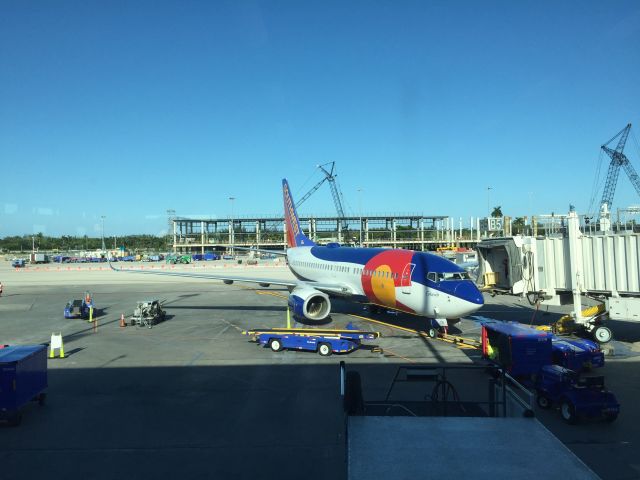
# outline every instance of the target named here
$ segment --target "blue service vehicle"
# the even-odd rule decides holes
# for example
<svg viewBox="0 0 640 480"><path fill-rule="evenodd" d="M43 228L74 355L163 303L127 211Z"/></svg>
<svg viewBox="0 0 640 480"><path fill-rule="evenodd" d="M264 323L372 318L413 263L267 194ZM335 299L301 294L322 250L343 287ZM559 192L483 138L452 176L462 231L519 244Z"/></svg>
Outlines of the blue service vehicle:
<svg viewBox="0 0 640 480"><path fill-rule="evenodd" d="M545 410L554 406L559 407L561 416L567 423L574 424L581 418L602 418L611 422L617 419L620 410L620 406L614 394L605 389L604 376L588 377L581 377L574 371L558 365L545 365L541 370L537 377L535 384L537 392L537 404Z"/></svg>
<svg viewBox="0 0 640 480"><path fill-rule="evenodd" d="M88 319L91 315L91 309L93 309L93 315L96 316L96 309L92 295L86 291L82 299L78 299L70 300L66 305L64 311L64 318L77 318Z"/></svg>
<svg viewBox="0 0 640 480"><path fill-rule="evenodd" d="M11 346L0 349L0 419L13 426L19 425L22 417L21 409L31 401L36 401L43 406L46 396L44 391L47 387L47 347L42 345L28 345L26 346Z"/></svg>
<svg viewBox="0 0 640 480"><path fill-rule="evenodd" d="M277 352L288 349L316 351L322 356L328 356L334 353L349 353L360 347L362 340L372 340L380 336L379 332L358 331L350 322L345 330L311 329L292 329L288 328L245 331L244 334L254 336L256 341L262 346L271 348L272 351Z"/></svg>
<svg viewBox="0 0 640 480"><path fill-rule="evenodd" d="M14 259L11 264L12 267L17 268L21 268L25 267L25 260L23 259Z"/></svg>
<svg viewBox="0 0 640 480"><path fill-rule="evenodd" d="M554 337L552 340L552 356L553 364L558 365L579 372L596 368L603 367L605 362L604 355L597 342L586 339L569 338L563 337Z"/></svg>
<svg viewBox="0 0 640 480"><path fill-rule="evenodd" d="M483 323L482 334L482 342L483 356L499 366L528 388L536 391L538 405L542 408L559 407L562 418L568 423L576 423L581 418L604 418L610 422L617 418L620 408L615 396L604 388L604 377L581 377L579 373L587 364L601 367L604 363L604 358L597 344L588 340L578 339L558 339L548 332L544 332L518 323L490 321Z"/></svg>
<svg viewBox="0 0 640 480"><path fill-rule="evenodd" d="M210 261L219 260L220 256L212 252L206 252L208 253L200 254L193 254L191 258L195 261Z"/></svg>

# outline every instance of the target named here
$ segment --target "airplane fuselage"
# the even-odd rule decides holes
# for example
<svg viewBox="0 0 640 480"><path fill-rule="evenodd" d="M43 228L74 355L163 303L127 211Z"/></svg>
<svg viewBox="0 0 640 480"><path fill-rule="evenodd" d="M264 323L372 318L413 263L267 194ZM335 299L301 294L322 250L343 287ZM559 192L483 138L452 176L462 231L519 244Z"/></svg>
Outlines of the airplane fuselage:
<svg viewBox="0 0 640 480"><path fill-rule="evenodd" d="M300 246L287 249L288 266L297 279L311 283L338 285L343 288L346 295L361 301L431 318L446 319L456 319L474 312L483 306L483 296L476 286L467 276L465 271L452 262L434 254L406 250L371 248L353 248L330 245L328 246Z"/></svg>

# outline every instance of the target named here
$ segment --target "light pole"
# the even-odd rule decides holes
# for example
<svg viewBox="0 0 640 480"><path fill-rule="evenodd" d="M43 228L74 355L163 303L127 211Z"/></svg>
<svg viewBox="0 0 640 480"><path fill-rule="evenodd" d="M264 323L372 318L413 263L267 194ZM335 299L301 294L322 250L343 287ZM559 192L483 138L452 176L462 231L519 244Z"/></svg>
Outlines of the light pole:
<svg viewBox="0 0 640 480"><path fill-rule="evenodd" d="M232 256L234 255L234 203L235 197L229 197L229 199L231 203L231 223L230 228L231 226L230 237L231 247L230 251Z"/></svg>
<svg viewBox="0 0 640 480"><path fill-rule="evenodd" d="M488 217L492 216L491 215L490 200L490 192L492 189L493 188L489 186L488 188L487 186L487 203Z"/></svg>
<svg viewBox="0 0 640 480"><path fill-rule="evenodd" d="M104 221L106 217L103 214L101 217L102 223L101 234L101 238L102 252L100 253L104 253L105 249L104 232Z"/></svg>
<svg viewBox="0 0 640 480"><path fill-rule="evenodd" d="M358 188L357 190L358 194L359 208L359 246L362 247L363 238L362 233L363 224L362 223L362 205L361 198L362 188Z"/></svg>

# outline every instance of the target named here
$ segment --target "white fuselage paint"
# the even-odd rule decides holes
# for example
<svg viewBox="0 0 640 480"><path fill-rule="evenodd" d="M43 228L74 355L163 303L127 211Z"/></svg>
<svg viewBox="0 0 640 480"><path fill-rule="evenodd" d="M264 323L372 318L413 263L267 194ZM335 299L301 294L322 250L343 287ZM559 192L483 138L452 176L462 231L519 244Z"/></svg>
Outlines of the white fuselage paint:
<svg viewBox="0 0 640 480"><path fill-rule="evenodd" d="M330 261L317 258L312 255L310 247L297 247L286 250L290 269L296 274L312 282L323 283L344 287L349 294L367 297L373 303L379 304L375 299L369 298L363 288L362 281L363 266L357 263ZM408 287L395 287L395 298L419 315L431 318L459 318L477 311L479 306L463 299L417 282L411 281ZM383 305L393 309L394 305Z"/></svg>

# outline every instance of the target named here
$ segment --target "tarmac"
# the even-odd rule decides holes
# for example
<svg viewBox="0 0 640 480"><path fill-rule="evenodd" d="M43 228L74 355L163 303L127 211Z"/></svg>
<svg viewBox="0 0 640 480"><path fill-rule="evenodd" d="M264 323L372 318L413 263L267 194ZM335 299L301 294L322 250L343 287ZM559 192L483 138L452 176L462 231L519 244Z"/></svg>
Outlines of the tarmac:
<svg viewBox="0 0 640 480"><path fill-rule="evenodd" d="M360 329L380 331L383 337L348 355L321 356L312 352L273 352L252 342L240 332L254 328L281 327L286 323L286 290L276 287L263 288L203 279L164 276L139 272L164 271L291 279L285 264L270 260L255 267L225 262L208 262L193 266L172 267L164 264L117 265L138 273L113 272L105 264L50 265L13 270L7 262L0 262L0 279L5 287L0 302L0 344L48 343L52 332L63 333L66 358L49 360L49 386L46 406L28 405L21 424L18 428L0 427L0 460L2 478L35 478L47 475L101 478L179 475L185 478L328 478L345 478L344 420L339 397L337 364L342 360L362 373L365 397L381 397L399 365L428 363L472 365L480 353L414 334L424 327L422 318L386 313L373 315L363 306L334 299L331 320L323 328L343 328L351 321ZM592 422L576 426L565 425L556 411L536 411L539 420L604 480L640 478L640 433L636 427L640 418L639 325L611 324L614 334L623 341L615 341L603 373L623 408L616 423ZM539 323L553 320L567 309L535 310L525 302L504 297L486 298L486 305L473 317L458 322L452 332L478 338L481 317ZM151 329L119 325L120 314L130 317L137 300L162 299L168 318ZM82 296L85 290L91 291L98 309L97 325L78 319L63 319L65 302Z"/></svg>

